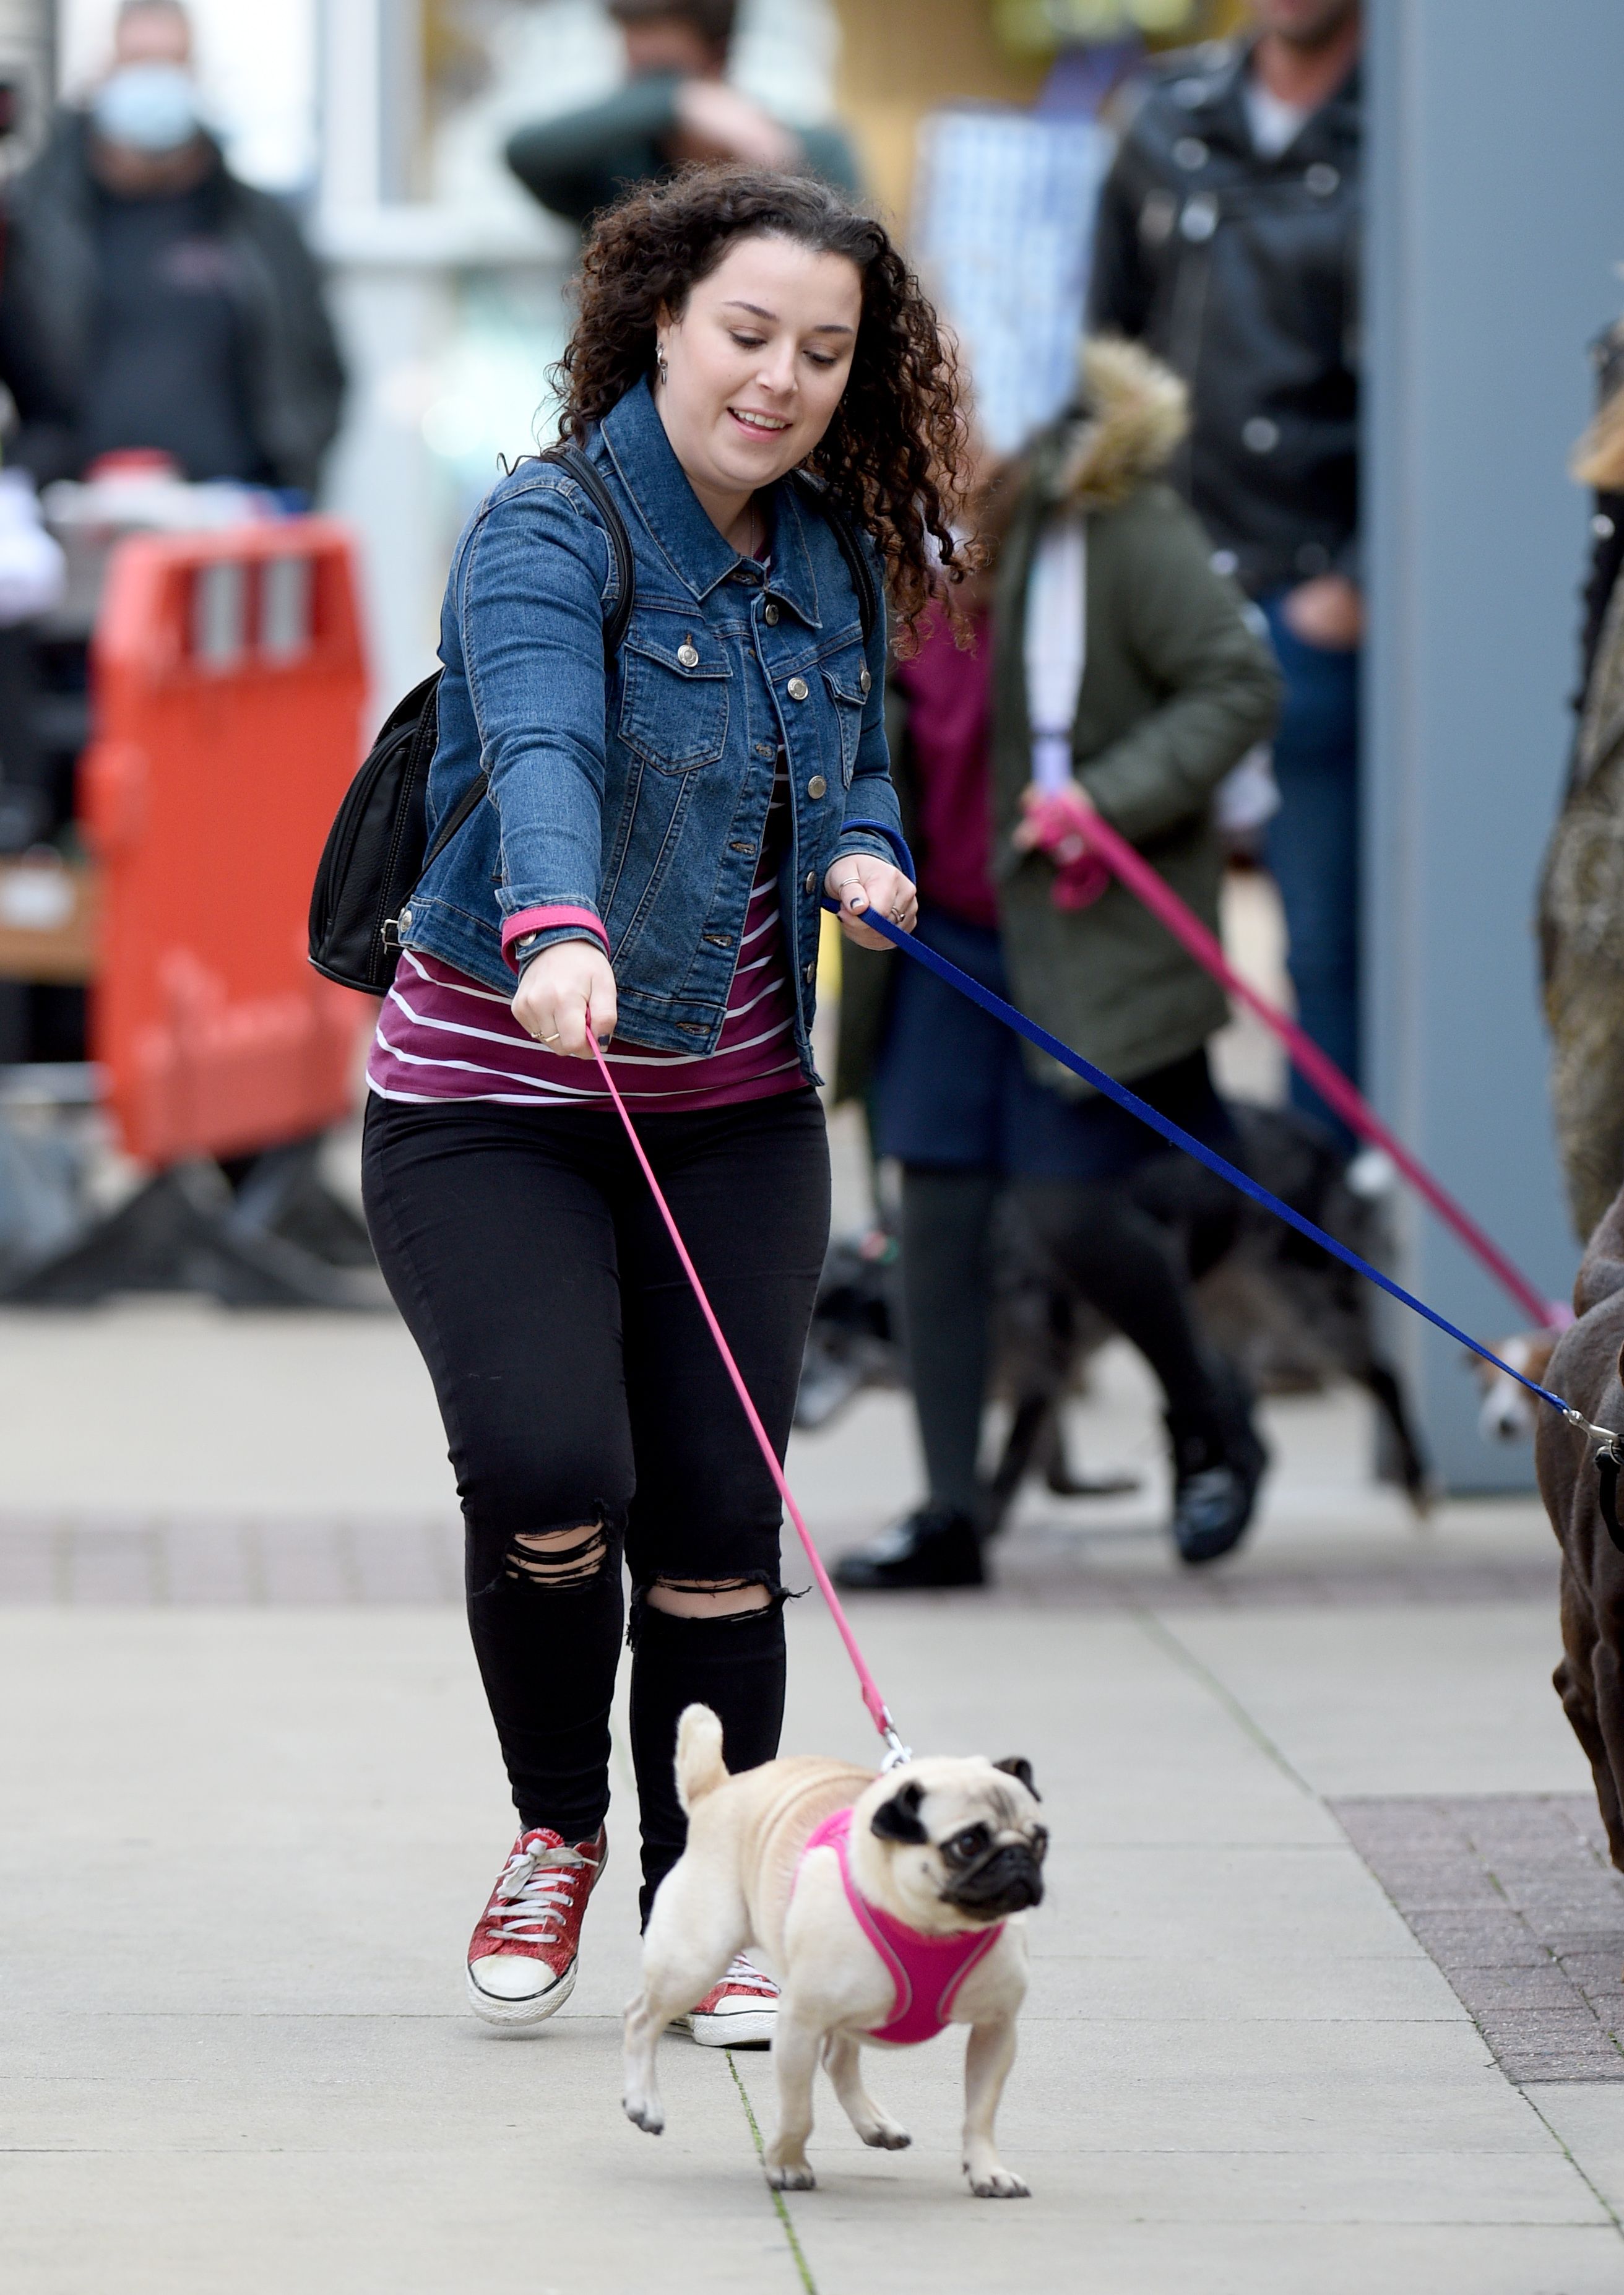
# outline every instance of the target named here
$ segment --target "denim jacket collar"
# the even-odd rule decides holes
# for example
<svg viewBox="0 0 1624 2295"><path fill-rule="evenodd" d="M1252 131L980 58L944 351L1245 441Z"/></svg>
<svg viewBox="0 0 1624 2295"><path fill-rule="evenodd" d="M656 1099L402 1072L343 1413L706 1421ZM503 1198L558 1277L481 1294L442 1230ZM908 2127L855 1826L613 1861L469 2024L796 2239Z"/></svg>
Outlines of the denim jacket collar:
<svg viewBox="0 0 1624 2295"><path fill-rule="evenodd" d="M601 421L601 436L616 470L654 540L677 578L701 601L740 567L752 564L727 542L704 510L671 446L645 377L630 388ZM804 511L790 484L779 481L770 492L772 515L767 594L789 608L808 627L820 628L816 584L804 538Z"/></svg>

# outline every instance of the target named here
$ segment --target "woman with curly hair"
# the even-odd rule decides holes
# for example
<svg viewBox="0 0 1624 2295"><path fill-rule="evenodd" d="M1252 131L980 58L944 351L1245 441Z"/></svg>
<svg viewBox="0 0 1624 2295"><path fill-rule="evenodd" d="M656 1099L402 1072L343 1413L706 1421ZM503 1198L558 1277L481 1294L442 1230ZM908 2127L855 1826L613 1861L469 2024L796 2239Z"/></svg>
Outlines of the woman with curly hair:
<svg viewBox="0 0 1624 2295"><path fill-rule="evenodd" d="M469 2002L491 2023L533 2024L552 2014L573 1988L583 1914L604 1861L610 1709L623 1625L622 1559L631 1574L631 1736L642 1827L643 1915L685 1839L673 1771L677 1716L697 1699L718 1711L732 1769L774 1756L785 1695L779 1499L665 1235L587 1044L616 1045L609 1062L766 1425L782 1454L828 1229L828 1156L810 1046L822 896L854 942L883 944L862 918L874 906L911 929L916 913L884 734L885 613L863 613L861 586L911 620L963 560L950 527L964 444L952 363L931 308L880 225L813 180L714 168L633 195L602 218L583 257L578 321L561 365L565 436L587 455L630 535L634 596L623 642L604 658L619 590L615 553L590 492L562 461L527 459L494 487L458 542L444 608L431 829L485 772L486 797L430 868L399 922L404 952L368 1066L365 1204L380 1263L435 1382L465 1515L469 1625L521 1826L469 1949ZM775 1992L743 1962L688 2021L712 2045L770 2038Z"/></svg>

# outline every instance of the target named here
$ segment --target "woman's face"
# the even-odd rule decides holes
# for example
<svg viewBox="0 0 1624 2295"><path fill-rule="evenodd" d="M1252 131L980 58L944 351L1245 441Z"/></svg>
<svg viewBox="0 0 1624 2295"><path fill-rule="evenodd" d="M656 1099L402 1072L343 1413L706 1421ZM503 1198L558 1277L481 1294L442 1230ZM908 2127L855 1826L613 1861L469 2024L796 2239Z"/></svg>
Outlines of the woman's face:
<svg viewBox="0 0 1624 2295"><path fill-rule="evenodd" d="M816 448L836 411L849 375L861 315L861 282L857 266L845 257L816 252L782 238L758 236L736 242L715 270L693 288L681 318L664 317L657 332L666 373L656 382L655 399L673 450L700 496L735 497L770 484L803 461Z"/></svg>

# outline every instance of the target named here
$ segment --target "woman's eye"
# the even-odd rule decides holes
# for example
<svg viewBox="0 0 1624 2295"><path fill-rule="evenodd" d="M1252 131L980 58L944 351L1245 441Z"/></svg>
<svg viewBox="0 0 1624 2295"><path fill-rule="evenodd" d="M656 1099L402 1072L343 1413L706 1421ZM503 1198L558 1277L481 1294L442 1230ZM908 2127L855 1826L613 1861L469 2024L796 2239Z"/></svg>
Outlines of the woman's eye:
<svg viewBox="0 0 1624 2295"><path fill-rule="evenodd" d="M808 353L807 355L812 365L825 369L835 367L836 361L833 356L816 353Z"/></svg>
<svg viewBox="0 0 1624 2295"><path fill-rule="evenodd" d="M758 336L746 335L735 332L731 338L740 348L755 348L762 347L764 339Z"/></svg>

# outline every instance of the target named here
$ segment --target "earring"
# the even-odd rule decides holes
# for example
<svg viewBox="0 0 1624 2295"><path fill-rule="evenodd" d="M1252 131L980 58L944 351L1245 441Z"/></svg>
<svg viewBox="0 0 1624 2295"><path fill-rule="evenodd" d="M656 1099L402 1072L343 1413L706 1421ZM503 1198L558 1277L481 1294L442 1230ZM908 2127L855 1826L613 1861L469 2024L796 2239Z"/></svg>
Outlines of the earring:
<svg viewBox="0 0 1624 2295"><path fill-rule="evenodd" d="M663 350L657 350L657 370L659 381L663 385L668 382L669 377L668 363Z"/></svg>

